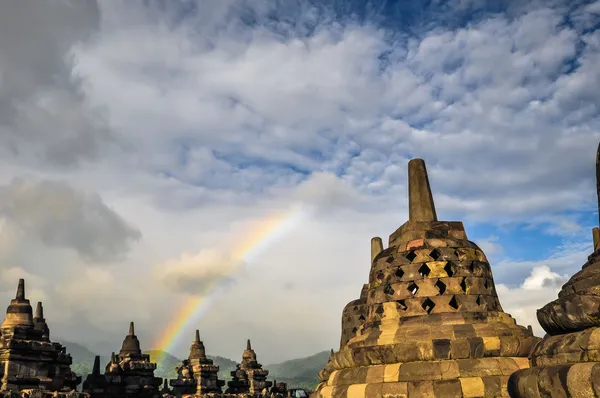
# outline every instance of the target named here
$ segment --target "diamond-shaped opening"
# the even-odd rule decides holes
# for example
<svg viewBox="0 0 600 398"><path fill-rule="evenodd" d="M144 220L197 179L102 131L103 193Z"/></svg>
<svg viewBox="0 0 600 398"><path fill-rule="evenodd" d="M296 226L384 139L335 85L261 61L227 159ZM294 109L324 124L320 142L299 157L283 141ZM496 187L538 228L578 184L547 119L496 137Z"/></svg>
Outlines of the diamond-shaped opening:
<svg viewBox="0 0 600 398"><path fill-rule="evenodd" d="M472 273L474 273L477 268L477 266L474 262L471 262L470 266L469 264L469 271Z"/></svg>
<svg viewBox="0 0 600 398"><path fill-rule="evenodd" d="M427 313L431 313L435 306L435 304L430 298L426 298L423 302L421 306Z"/></svg>
<svg viewBox="0 0 600 398"><path fill-rule="evenodd" d="M452 264L453 263L448 262L444 267L444 269L448 276L451 277L454 275L454 268Z"/></svg>
<svg viewBox="0 0 600 398"><path fill-rule="evenodd" d="M404 256L411 262L418 256L413 252L415 251L410 251Z"/></svg>
<svg viewBox="0 0 600 398"><path fill-rule="evenodd" d="M431 270L427 265L428 264L423 264L419 269L418 271L421 277L426 277L430 274Z"/></svg>
<svg viewBox="0 0 600 398"><path fill-rule="evenodd" d="M466 282L466 278L463 278L460 284L461 289L466 293L468 289L467 283Z"/></svg>
<svg viewBox="0 0 600 398"><path fill-rule="evenodd" d="M435 285L435 287L439 290L439 294L442 295L443 295L446 289L446 285L440 280L438 280Z"/></svg>
<svg viewBox="0 0 600 398"><path fill-rule="evenodd" d="M355 311L357 311L358 310L358 306L354 306L353 309Z"/></svg>
<svg viewBox="0 0 600 398"><path fill-rule="evenodd" d="M392 263L394 261L394 257L393 256L389 256L386 260L387 263Z"/></svg>
<svg viewBox="0 0 600 398"><path fill-rule="evenodd" d="M489 287L488 279L485 279L484 282L484 288L487 290Z"/></svg>
<svg viewBox="0 0 600 398"><path fill-rule="evenodd" d="M397 268L395 272L395 276L399 278L402 278L404 274L404 272L400 266L399 268Z"/></svg>
<svg viewBox="0 0 600 398"><path fill-rule="evenodd" d="M436 261L440 258L441 254L437 249L433 249L430 253L429 256L435 260Z"/></svg>
<svg viewBox="0 0 600 398"><path fill-rule="evenodd" d="M361 315L359 318L360 321L365 321L366 317L365 319L364 315Z"/></svg>
<svg viewBox="0 0 600 398"><path fill-rule="evenodd" d="M459 308L459 305L457 301L455 296L452 296L452 297L448 304L449 304L449 306L456 310Z"/></svg>
<svg viewBox="0 0 600 398"><path fill-rule="evenodd" d="M383 305L380 305L375 312L377 313L375 314L380 314L380 315L384 313L384 310Z"/></svg>
<svg viewBox="0 0 600 398"><path fill-rule="evenodd" d="M397 300L396 303L398 303L400 307L401 310L405 310L407 309L407 305L405 304L405 300Z"/></svg>
<svg viewBox="0 0 600 398"><path fill-rule="evenodd" d="M476 299L476 303L478 306L481 305L481 299L479 295L478 295Z"/></svg>
<svg viewBox="0 0 600 398"><path fill-rule="evenodd" d="M370 294L371 298L374 298L376 294L376 291L374 290L372 290Z"/></svg>
<svg viewBox="0 0 600 398"><path fill-rule="evenodd" d="M414 296L418 291L419 287L413 281L407 288Z"/></svg>
<svg viewBox="0 0 600 398"><path fill-rule="evenodd" d="M384 279L384 275L383 271L379 271L376 276L376 277L378 280L382 280Z"/></svg>
<svg viewBox="0 0 600 398"><path fill-rule="evenodd" d="M393 295L395 292L393 288L392 288L390 284L387 284L384 288L384 293L387 295Z"/></svg>
<svg viewBox="0 0 600 398"><path fill-rule="evenodd" d="M354 334L357 332L357 328L355 328L357 327L353 328L351 332Z"/></svg>

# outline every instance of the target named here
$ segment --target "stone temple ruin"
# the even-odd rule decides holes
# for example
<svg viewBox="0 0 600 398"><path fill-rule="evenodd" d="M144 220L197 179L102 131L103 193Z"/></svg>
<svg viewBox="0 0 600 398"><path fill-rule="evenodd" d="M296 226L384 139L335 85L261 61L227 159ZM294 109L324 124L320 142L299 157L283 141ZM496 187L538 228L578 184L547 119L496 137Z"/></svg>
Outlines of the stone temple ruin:
<svg viewBox="0 0 600 398"><path fill-rule="evenodd" d="M511 316L503 311L498 299L490 266L483 251L467 238L462 222L438 221L424 162L420 158L409 161L409 220L389 237L389 248L384 250L380 237L372 240L372 262L368 285L363 288L360 299L350 303L343 312L341 348L332 355L324 370L319 374L320 382L314 397L369 397L392 396L415 397L493 397L508 396L507 381L512 372L529 367L528 355L539 339L533 336L531 329L519 326Z"/></svg>
<svg viewBox="0 0 600 398"><path fill-rule="evenodd" d="M32 313L32 308L29 301L25 295L25 280L20 279L18 285L16 296L7 308L6 317L1 326L0 347L0 369L2 384L0 390L0 397L5 392L19 392L16 396L23 394L35 394L39 397L82 397L86 395L76 393L76 386L81 382L81 377L76 376L71 370L72 359L61 344L51 342L49 328L44 317L42 303L38 301L35 316Z"/></svg>
<svg viewBox="0 0 600 398"><path fill-rule="evenodd" d="M600 229L596 226L593 230L593 252L581 269L563 286L556 299L537 311L538 321L547 334L541 342L534 349L531 356L531 368L518 371L511 376L509 383L509 391L512 398L563 397L600 397ZM596 162L596 169L598 200L600 211L600 147L599 145Z"/></svg>

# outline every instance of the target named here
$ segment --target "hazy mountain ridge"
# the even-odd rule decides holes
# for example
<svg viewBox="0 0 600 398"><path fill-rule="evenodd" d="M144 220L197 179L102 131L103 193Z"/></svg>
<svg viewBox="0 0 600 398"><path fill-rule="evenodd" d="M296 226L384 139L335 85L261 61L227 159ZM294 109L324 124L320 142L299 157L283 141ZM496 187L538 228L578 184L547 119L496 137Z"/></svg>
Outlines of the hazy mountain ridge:
<svg viewBox="0 0 600 398"><path fill-rule="evenodd" d="M302 358L293 359L263 366L269 371L269 380L288 383L288 387L298 387L310 389L314 389L318 382L317 373L326 365L329 355L329 351L323 351L316 354ZM72 370L84 379L91 372L96 354L81 344L65 341L61 341L73 359ZM156 361L160 357L155 373L156 377L172 379L177 377L175 368L181 364L181 359L161 350L145 350L144 354L149 354L152 361ZM224 357L207 355L214 363L220 367L219 378L227 381L231 380L231 372L236 369L237 362ZM100 356L101 373L110 359L110 356Z"/></svg>

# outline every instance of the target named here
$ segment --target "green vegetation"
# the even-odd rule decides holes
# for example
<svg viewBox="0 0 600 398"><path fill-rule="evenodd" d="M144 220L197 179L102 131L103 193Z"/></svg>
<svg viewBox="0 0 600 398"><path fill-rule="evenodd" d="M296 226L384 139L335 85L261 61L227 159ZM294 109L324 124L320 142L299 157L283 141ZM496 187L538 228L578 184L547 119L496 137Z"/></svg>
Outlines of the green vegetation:
<svg viewBox="0 0 600 398"><path fill-rule="evenodd" d="M330 351L324 351L308 357L290 360L279 363L264 366L269 372L269 380L287 383L289 388L304 388L312 391L318 383L317 374L327 363ZM72 370L84 379L92 370L95 354L82 345L70 342L61 342L73 358ZM153 362L160 358L155 375L162 378L177 378L175 368L181 364L181 359L163 351L157 350L150 350L143 353L148 354ZM227 358L208 355L220 369L218 378L228 381L232 379L230 373L236 369L236 362ZM102 373L110 358L106 356L101 356L100 361Z"/></svg>

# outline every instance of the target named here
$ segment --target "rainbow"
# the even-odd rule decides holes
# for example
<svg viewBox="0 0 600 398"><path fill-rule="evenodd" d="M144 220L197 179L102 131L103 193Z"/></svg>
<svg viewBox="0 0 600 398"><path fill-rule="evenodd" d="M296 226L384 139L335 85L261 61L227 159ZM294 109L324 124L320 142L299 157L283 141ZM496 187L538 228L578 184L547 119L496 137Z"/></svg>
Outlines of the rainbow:
<svg viewBox="0 0 600 398"><path fill-rule="evenodd" d="M233 260L239 260L240 266L229 274L214 283L203 296L195 296L189 297L178 313L176 313L154 345L155 349L159 350L165 353L169 353L180 344L183 336L187 336L191 342L193 335L192 330L188 330L191 325L195 325L207 312L222 294L228 290L235 280L235 274L239 273L245 265L249 265L259 255L276 240L292 229L309 214L306 207L298 205L294 207L289 211L272 215L260 221L246 237L236 244L232 251ZM160 363L162 358L152 358Z"/></svg>

